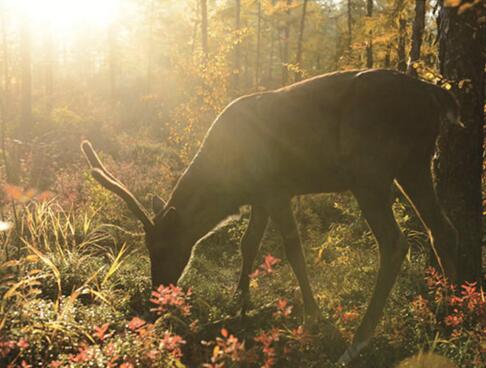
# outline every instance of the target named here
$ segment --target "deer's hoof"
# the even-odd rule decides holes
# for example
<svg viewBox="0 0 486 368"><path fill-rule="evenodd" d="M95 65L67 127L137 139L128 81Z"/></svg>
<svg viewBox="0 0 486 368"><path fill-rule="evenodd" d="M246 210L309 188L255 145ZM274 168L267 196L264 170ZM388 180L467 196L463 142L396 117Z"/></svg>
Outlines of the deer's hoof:
<svg viewBox="0 0 486 368"><path fill-rule="evenodd" d="M369 341L365 341L363 342L353 343L343 354L338 361L338 365L343 366L343 367L348 366L351 362L357 358L363 349L367 346L368 342Z"/></svg>

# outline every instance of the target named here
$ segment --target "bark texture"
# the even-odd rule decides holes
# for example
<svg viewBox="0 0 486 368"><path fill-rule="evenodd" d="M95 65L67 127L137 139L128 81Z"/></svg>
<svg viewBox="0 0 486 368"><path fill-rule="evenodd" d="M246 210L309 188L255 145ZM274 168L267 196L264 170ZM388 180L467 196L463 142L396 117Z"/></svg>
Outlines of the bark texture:
<svg viewBox="0 0 486 368"><path fill-rule="evenodd" d="M416 0L415 5L415 17L413 25L412 42L410 54L410 60L407 71L411 75L416 76L417 72L414 66L415 63L420 60L422 42L425 24L425 0Z"/></svg>
<svg viewBox="0 0 486 368"><path fill-rule="evenodd" d="M444 123L438 145L438 154L435 164L438 195L453 223L458 230L460 250L459 268L461 280L478 280L481 276L482 244L482 204L481 181L483 159L484 89L484 70L485 64L484 53L486 28L479 20L484 14L484 9L476 8L460 11L461 7L447 7L442 5L439 15L439 53L441 74L453 83L454 90L461 107L461 118L465 127L464 130Z"/></svg>

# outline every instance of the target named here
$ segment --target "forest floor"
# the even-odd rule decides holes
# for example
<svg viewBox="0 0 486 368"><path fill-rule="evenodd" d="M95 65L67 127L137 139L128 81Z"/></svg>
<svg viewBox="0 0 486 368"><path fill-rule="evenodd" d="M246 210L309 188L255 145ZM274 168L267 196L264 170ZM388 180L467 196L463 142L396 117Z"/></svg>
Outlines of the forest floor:
<svg viewBox="0 0 486 368"><path fill-rule="evenodd" d="M0 266L0 366L19 367L40 366L61 367L166 367L331 367L349 343L364 311L373 288L378 258L376 245L352 198L345 194L302 198L297 216L306 254L310 277L323 319L309 331L302 327L302 304L296 281L285 258L280 237L270 224L263 240L257 263L259 272L251 278L251 305L244 321L237 315L233 297L241 263L239 240L247 224L248 210L242 209L240 216L231 218L197 246L178 288L167 285L150 296L149 261L138 234L128 233L116 226L96 222L97 212L63 211L52 202L33 203L18 210L20 231L5 233ZM394 206L395 214L412 245L375 336L351 367L484 367L486 363L486 296L470 284L454 290L426 263L430 253L426 238L408 207L397 200Z"/></svg>

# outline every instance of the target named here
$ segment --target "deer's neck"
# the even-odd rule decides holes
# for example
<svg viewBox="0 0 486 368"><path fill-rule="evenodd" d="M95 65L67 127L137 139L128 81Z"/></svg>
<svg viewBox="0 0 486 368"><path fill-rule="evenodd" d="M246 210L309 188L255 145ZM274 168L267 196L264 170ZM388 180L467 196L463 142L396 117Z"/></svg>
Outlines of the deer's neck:
<svg viewBox="0 0 486 368"><path fill-rule="evenodd" d="M169 201L168 206L175 208L179 216L181 234L187 241L188 245L193 246L196 242L210 231L219 223L227 217L238 210L238 205L236 198L223 193L218 183L214 183L202 176L190 173L186 173L181 179L177 185Z"/></svg>

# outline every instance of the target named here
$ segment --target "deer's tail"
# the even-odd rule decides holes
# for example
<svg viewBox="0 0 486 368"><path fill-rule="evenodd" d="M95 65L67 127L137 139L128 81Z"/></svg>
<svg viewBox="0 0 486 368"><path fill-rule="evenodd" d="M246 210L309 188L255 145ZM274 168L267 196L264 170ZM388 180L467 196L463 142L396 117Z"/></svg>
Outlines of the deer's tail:
<svg viewBox="0 0 486 368"><path fill-rule="evenodd" d="M443 88L434 85L432 96L435 104L439 112L440 117L441 121L464 128L464 125L461 120L460 115L460 106L455 96L449 91Z"/></svg>

